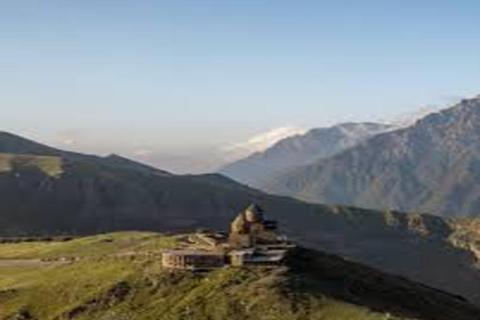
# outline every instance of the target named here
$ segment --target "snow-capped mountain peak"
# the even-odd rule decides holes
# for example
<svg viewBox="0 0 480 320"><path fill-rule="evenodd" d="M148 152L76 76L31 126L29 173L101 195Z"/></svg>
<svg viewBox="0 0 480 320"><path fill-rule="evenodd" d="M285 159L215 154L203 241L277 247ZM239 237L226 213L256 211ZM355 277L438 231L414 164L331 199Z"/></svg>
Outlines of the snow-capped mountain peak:
<svg viewBox="0 0 480 320"><path fill-rule="evenodd" d="M283 127L275 128L268 131L264 133L258 134L243 142L233 144L228 146L224 148L225 152L231 154L233 158L239 159L254 153L258 152L262 152L266 150L281 140L292 136L305 134L308 130L304 128L292 126L285 126Z"/></svg>

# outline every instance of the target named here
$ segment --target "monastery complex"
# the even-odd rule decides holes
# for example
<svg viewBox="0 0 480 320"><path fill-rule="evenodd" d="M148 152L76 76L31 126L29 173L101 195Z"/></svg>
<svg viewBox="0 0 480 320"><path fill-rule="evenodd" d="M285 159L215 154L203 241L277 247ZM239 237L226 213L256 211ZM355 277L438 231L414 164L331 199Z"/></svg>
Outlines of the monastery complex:
<svg viewBox="0 0 480 320"><path fill-rule="evenodd" d="M203 232L192 235L190 240L192 244L188 249L166 251L162 253L162 266L169 269L199 271L197 270L209 270L229 266L241 267L246 266L276 266L281 265L289 252L296 246L289 242L285 236L278 233L278 227L276 222L265 218L263 209L257 205L250 205L245 211L240 213L231 223L229 235L218 232Z"/></svg>

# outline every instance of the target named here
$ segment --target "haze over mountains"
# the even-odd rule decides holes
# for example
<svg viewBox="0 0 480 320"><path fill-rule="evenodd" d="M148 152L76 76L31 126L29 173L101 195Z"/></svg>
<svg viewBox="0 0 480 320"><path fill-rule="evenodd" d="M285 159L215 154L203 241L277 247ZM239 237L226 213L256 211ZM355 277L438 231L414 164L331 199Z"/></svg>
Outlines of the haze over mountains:
<svg viewBox="0 0 480 320"><path fill-rule="evenodd" d="M480 162L480 97L463 100L454 107L429 115L407 128L378 135L342 153L306 166L294 169L263 184L262 189L272 193L292 196L309 202L346 204L379 209L387 208L410 212L415 211L425 212L445 216L472 216L479 215L480 193L479 182Z"/></svg>
<svg viewBox="0 0 480 320"><path fill-rule="evenodd" d="M103 128L78 128L66 122L61 130L55 130L51 128L27 127L17 129L13 128L9 131L36 141L40 141L60 149L73 150L77 152L105 156L112 152L173 173L184 174L198 174L218 171L227 165L247 157L258 152L263 152L281 140L292 136L305 134L309 129L323 127L351 121L356 122L355 117L337 117L332 119L322 118L305 120L297 119L292 126L289 122L270 125L266 123L254 127L249 125L242 130L229 133L214 141L206 135L200 127L193 135L187 131L172 133L172 138L165 142L166 133L146 126L136 127L133 131L128 126L117 131L107 126ZM406 111L397 115L384 118L380 115L375 118L375 122L391 125L397 127L411 123L431 108L410 108L414 111ZM219 133L229 129L218 127ZM372 121L368 117L359 119L367 119L368 123ZM182 128L181 121L177 127Z"/></svg>

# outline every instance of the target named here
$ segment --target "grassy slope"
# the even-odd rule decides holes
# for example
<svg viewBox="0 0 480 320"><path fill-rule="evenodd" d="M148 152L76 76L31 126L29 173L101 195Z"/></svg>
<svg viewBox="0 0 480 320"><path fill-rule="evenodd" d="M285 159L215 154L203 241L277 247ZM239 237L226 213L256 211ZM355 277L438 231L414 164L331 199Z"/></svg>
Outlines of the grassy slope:
<svg viewBox="0 0 480 320"><path fill-rule="evenodd" d="M10 243L0 245L0 261L3 259L42 259L66 257L87 257L134 252L145 252L159 250L163 248L175 246L177 237L165 237L160 234L151 232L120 232L80 238L65 242L32 242Z"/></svg>
<svg viewBox="0 0 480 320"><path fill-rule="evenodd" d="M480 218L464 218L460 219L453 219L449 221L452 227L456 231L452 235L452 240L454 241L463 242L463 245L468 244L475 246L480 248ZM462 245L462 242L457 244Z"/></svg>
<svg viewBox="0 0 480 320"><path fill-rule="evenodd" d="M476 265L477 268L480 268L480 218L467 219L468 218L454 219L449 221L454 231L450 236L450 241L456 246L470 251L475 255Z"/></svg>
<svg viewBox="0 0 480 320"><path fill-rule="evenodd" d="M181 237L164 237L157 234L128 232L96 236L59 243L0 244L0 259L9 258L17 246L22 258L52 257L79 252L83 259L65 264L44 265L40 267L0 267L0 319L113 319L117 320L128 319L243 319L321 319L350 320L419 319L438 320L447 318L434 318L428 305L438 307L437 312L448 313L457 310L456 320L473 319L468 313L479 315L475 310L449 296L442 301L444 295L396 277L387 276L368 268L347 262L339 258L318 253L305 252L291 264L291 269L268 270L227 268L204 274L172 273L161 269L158 255L123 256L119 253L132 250L158 253L161 248L169 248L178 244ZM407 310L421 310L425 316L407 316ZM417 293L422 295L426 302L420 309L416 304L419 300Z"/></svg>
<svg viewBox="0 0 480 320"><path fill-rule="evenodd" d="M63 172L62 165L62 161L60 157L54 156L25 155L20 155L4 153L0 153L0 172L7 172L14 171L19 168L22 170L30 168L37 169L44 173L49 177L56 178L60 177Z"/></svg>

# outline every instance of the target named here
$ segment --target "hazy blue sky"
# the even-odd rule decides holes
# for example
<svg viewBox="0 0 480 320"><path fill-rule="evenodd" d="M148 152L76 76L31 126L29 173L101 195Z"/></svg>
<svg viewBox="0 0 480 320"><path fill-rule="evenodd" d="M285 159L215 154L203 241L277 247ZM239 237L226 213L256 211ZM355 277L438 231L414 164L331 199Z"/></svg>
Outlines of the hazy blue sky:
<svg viewBox="0 0 480 320"><path fill-rule="evenodd" d="M480 93L480 1L398 1L244 0L192 1L78 0L0 0L0 129L24 134L51 143L79 140L84 148L98 153L104 149L127 153L132 150L153 149L157 152L180 153L243 140L252 135L273 128L288 125L311 127L347 120L375 120L414 110L428 104L443 104L459 96L470 96Z"/></svg>

